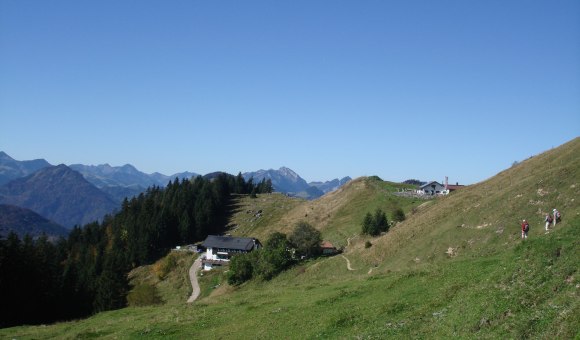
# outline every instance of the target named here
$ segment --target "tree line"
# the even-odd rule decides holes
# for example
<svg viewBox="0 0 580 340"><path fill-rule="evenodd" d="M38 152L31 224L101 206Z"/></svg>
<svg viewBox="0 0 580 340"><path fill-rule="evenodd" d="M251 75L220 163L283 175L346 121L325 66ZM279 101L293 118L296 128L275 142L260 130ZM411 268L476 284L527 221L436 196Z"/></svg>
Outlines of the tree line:
<svg viewBox="0 0 580 340"><path fill-rule="evenodd" d="M129 287L126 274L135 267L152 263L166 254L168 250L176 245L193 243L205 239L208 235L222 232L229 213L231 194L258 194L272 192L272 183L268 179L254 185L252 178L246 182L240 174L234 176L223 173L211 179L207 179L200 176L189 180L176 179L163 188L154 186L138 196L124 200L118 213L106 217L101 221L73 228L67 238L50 243L45 236L35 240L27 236L21 240L13 233L0 242L0 297L2 301L0 309L0 327L24 324L38 324L88 316L96 312L124 307Z"/></svg>

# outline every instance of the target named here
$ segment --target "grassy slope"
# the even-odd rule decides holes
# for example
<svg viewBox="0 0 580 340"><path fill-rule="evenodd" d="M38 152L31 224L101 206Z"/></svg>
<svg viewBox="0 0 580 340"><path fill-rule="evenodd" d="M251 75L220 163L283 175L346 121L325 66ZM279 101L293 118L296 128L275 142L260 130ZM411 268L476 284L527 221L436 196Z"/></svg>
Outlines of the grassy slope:
<svg viewBox="0 0 580 340"><path fill-rule="evenodd" d="M274 231L279 230L280 219L298 206L303 205L306 201L302 199L289 197L283 194L276 193L270 194L259 194L258 198L250 199L247 195L236 197L234 205L234 214L229 222L229 226L235 226L228 231L234 236L247 237L255 237L262 240L266 239L268 235ZM257 217L258 211L262 211L261 216Z"/></svg>
<svg viewBox="0 0 580 340"><path fill-rule="evenodd" d="M204 297L192 305L172 301L160 307L131 308L99 314L86 320L43 327L19 327L0 330L0 336L24 338L152 337L197 338L270 338L359 337L370 338L401 337L556 338L572 338L579 335L580 327L580 206L577 202L580 176L580 138L557 149L525 161L491 179L431 203L381 237L372 239L373 246L365 250L362 237L349 244L344 253L355 270L349 271L342 256L321 259L305 263L284 273L270 282L252 282L236 288L223 285L213 290L223 277L217 272L204 278ZM336 238L336 242L358 232L358 224L366 210L387 204L388 194L382 199L376 196L384 184L362 179L335 195L334 202L326 197L313 202L300 203L271 221L274 228L289 232L293 221L304 217L322 230L326 238ZM548 234L543 233L542 212L558 207L563 213L564 221ZM522 217L533 222L529 240L521 242L519 222ZM255 227L255 231L266 235L269 231ZM445 253L453 247L454 257ZM415 203L410 202L403 209L410 209Z"/></svg>
<svg viewBox="0 0 580 340"><path fill-rule="evenodd" d="M565 223L580 213L580 205L577 200L580 192L580 137L551 152L547 152L527 160L514 167L504 171L490 179L453 194L424 209L410 220L399 225L386 237L381 238L372 252L358 251L367 262L378 261L387 262L389 269L406 268L412 263L432 262L437 259L445 258L449 248L456 248L460 254L490 255L514 247L521 236L520 220L526 218L531 224L530 238L537 238L544 234L543 220L545 213L557 207L563 214Z"/></svg>
<svg viewBox="0 0 580 340"><path fill-rule="evenodd" d="M165 257L152 265L142 266L135 269L129 273L130 285L135 286L140 283L146 283L156 287L162 300L166 303L171 304L179 304L186 300L191 294L192 290L188 275L190 266L198 255L186 252L178 252L172 251ZM173 257L173 267L165 269L163 265L167 262L169 257Z"/></svg>
<svg viewBox="0 0 580 340"><path fill-rule="evenodd" d="M362 221L364 216L367 212L374 212L376 208L380 208L387 213L389 220L395 208L402 208L408 215L413 208L425 202L415 198L401 198L391 194L399 189L412 186L381 181L373 178L360 178L350 182L341 188L316 200L310 201L287 197L281 194L261 195L256 199L245 197L238 199L237 206L238 213L233 216L230 224L240 226L231 234L235 236L251 236L265 240L272 231L281 231L288 234L292 232L295 223L301 220L305 221L322 231L324 238L331 241L337 246L347 246L347 239L359 235ZM256 218L255 213L262 209L262 217Z"/></svg>

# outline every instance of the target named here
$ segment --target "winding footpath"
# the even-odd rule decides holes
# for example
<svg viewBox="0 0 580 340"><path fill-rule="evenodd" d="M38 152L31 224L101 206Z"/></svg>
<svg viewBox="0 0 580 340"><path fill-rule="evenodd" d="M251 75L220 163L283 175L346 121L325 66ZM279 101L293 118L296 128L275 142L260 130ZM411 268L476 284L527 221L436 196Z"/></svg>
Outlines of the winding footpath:
<svg viewBox="0 0 580 340"><path fill-rule="evenodd" d="M347 264L347 268L349 271L353 271L356 270L351 267L351 264L348 258L343 255L340 255L346 260Z"/></svg>
<svg viewBox="0 0 580 340"><path fill-rule="evenodd" d="M200 294L200 289L199 284L197 278L197 273L201 268L201 256L194 261L194 262L189 271L189 275L192 287L192 293L190 297L188 298L187 302L190 303L194 302L199 296Z"/></svg>
<svg viewBox="0 0 580 340"><path fill-rule="evenodd" d="M347 264L347 268L350 272L351 271L357 270L352 268L350 261L347 257L341 254L342 257L346 260ZM378 267L377 265L374 267L369 268L368 272L366 273L370 275L374 269ZM350 238L347 238L347 247L349 247L351 242L352 237L348 237Z"/></svg>

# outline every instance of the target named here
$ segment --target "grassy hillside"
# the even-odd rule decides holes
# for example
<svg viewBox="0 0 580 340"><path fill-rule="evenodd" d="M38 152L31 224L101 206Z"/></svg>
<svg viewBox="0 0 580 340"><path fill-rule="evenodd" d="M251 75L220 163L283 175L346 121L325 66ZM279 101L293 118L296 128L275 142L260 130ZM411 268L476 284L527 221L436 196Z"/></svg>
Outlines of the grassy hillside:
<svg viewBox="0 0 580 340"><path fill-rule="evenodd" d="M238 226L231 233L235 236L250 236L265 239L272 231L280 231L288 234L292 232L295 223L301 220L305 221L322 231L324 238L331 241L337 246L347 246L347 238L353 238L360 234L362 219L367 212L373 213L378 207L387 213L389 219L392 219L392 212L399 207L407 214L411 214L412 209L426 201L420 199L401 197L392 195L400 189L413 187L408 185L382 181L372 177L368 178L364 177L351 181L339 189L313 201L291 198L281 194L260 195L255 200L248 197L239 197L236 206L238 211L232 218L230 225ZM261 216L256 216L257 211L261 211Z"/></svg>
<svg viewBox="0 0 580 340"><path fill-rule="evenodd" d="M491 255L515 247L521 236L521 220L526 218L531 224L530 239L544 236L544 215L556 208L561 211L564 217L562 226L568 226L580 213L580 205L578 199L580 192L580 137L558 148L528 159L488 180L456 192L423 209L412 218L397 226L385 237L378 240L370 253L359 247L357 252L367 263L382 262L387 269L398 269L421 263L431 263L437 259L446 258L450 248L458 256L472 256Z"/></svg>
<svg viewBox="0 0 580 340"><path fill-rule="evenodd" d="M242 195L235 197L233 207L234 213L229 222L229 232L232 236L249 237L254 237L265 240L268 235L279 228L281 218L297 207L306 203L307 201L299 198L289 197L280 193L274 193L270 194L259 194L257 198L251 198L247 195Z"/></svg>
<svg viewBox="0 0 580 340"><path fill-rule="evenodd" d="M0 330L0 337L23 338L131 338L135 337L194 338L375 338L574 338L580 335L580 206L577 201L580 182L580 138L523 162L490 179L424 205L413 214L408 213L422 202L397 200L388 195L394 185L369 178L357 180L335 193L312 202L296 201L288 202L287 198L264 195L253 201L240 201L240 214L252 215L247 210L263 210L263 217L268 223L244 221L242 215L237 214L238 234L255 233L260 236L275 230L289 231L296 219L305 219L322 230L324 236L346 246L342 255L305 262L269 282L255 281L233 288L223 282L223 273L216 271L202 277L202 298L190 305L167 297L165 304L155 307L131 308L99 314L86 320L36 327L18 327ZM374 239L357 236L362 215L380 205L390 215L391 204L401 205L409 217L385 235ZM562 211L564 220L546 235L543 230L541 214L555 207ZM529 240L521 242L519 222L523 217L532 222ZM372 247L364 248L365 240L371 240ZM285 208L273 209L278 203Z"/></svg>
<svg viewBox="0 0 580 340"><path fill-rule="evenodd" d="M197 255L187 252L179 252L173 251L152 265L142 266L135 269L129 273L129 278L131 286L135 286L143 283L155 286L163 303L168 304L179 304L187 300L191 293L191 284L188 275L189 269L193 261Z"/></svg>

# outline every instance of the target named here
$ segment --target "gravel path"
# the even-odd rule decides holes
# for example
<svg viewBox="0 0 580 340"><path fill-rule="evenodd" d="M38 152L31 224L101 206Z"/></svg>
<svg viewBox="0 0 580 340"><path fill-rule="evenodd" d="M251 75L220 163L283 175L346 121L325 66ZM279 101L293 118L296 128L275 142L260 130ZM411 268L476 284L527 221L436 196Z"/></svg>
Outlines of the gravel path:
<svg viewBox="0 0 580 340"><path fill-rule="evenodd" d="M351 264L348 258L343 255L340 255L346 260L347 264L347 268L349 271L353 271L356 270L351 267Z"/></svg>
<svg viewBox="0 0 580 340"><path fill-rule="evenodd" d="M194 302L199 296L200 294L200 289L199 284L197 278L197 273L201 268L201 257L199 257L199 258L195 260L189 271L189 275L192 287L192 293L187 302L190 303Z"/></svg>

